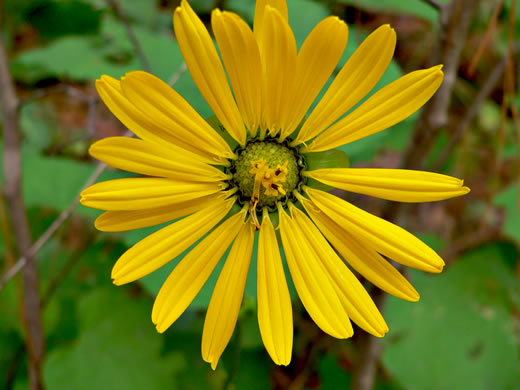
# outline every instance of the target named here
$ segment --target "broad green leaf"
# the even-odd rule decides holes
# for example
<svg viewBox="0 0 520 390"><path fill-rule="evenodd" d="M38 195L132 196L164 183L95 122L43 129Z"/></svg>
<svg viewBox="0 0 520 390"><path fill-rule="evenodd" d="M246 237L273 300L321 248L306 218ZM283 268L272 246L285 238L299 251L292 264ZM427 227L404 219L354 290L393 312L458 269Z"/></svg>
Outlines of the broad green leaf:
<svg viewBox="0 0 520 390"><path fill-rule="evenodd" d="M20 127L25 139L25 143L29 144L40 151L45 149L50 146L57 135L57 132L60 128L55 108L52 104L46 103L41 104L37 103L28 103L30 104L23 105L20 111Z"/></svg>
<svg viewBox="0 0 520 390"><path fill-rule="evenodd" d="M87 180L96 168L94 164L78 162L70 159L63 158L42 156L38 150L33 147L22 147L23 175L23 187L25 204L28 208L33 207L44 207L53 209L57 211L63 211L71 204L80 191ZM107 169L101 176L100 180L105 180L123 177L128 174ZM78 205L77 211L82 214L95 217L100 212ZM3 183L3 159L0 159L0 183ZM3 153L0 144L0 155Z"/></svg>
<svg viewBox="0 0 520 390"><path fill-rule="evenodd" d="M382 13L405 14L411 15L435 23L438 19L438 11L424 1L420 0L409 0L405 1L399 0L339 0L340 3L357 7L369 11ZM449 0L440 0L439 3L445 3Z"/></svg>
<svg viewBox="0 0 520 390"><path fill-rule="evenodd" d="M332 355L328 355L320 359L318 365L318 369L321 386L322 389L333 390L341 390L350 388L352 380L351 374L344 368L339 365L338 357Z"/></svg>
<svg viewBox="0 0 520 390"><path fill-rule="evenodd" d="M227 371L222 358L214 372L210 365L201 359L201 341L203 325L203 316L198 316L198 321L195 322L196 326L191 325L191 329L181 329L176 322L171 329L166 331L163 336L165 339L165 349L169 350L173 349L183 351L185 358L188 363L178 375L178 382L183 385L178 389L187 390L213 390L222 389L227 376ZM178 320L180 321L187 315L185 314ZM224 351L224 357L229 352Z"/></svg>
<svg viewBox="0 0 520 390"><path fill-rule="evenodd" d="M86 2L78 1L66 1L55 0L51 1L35 1L32 6L26 9L25 19L38 29L40 35L44 38L54 38L67 35L98 34L100 28L102 12Z"/></svg>
<svg viewBox="0 0 520 390"><path fill-rule="evenodd" d="M25 149L23 154L24 160L23 179L25 203L29 207L46 207L61 211L65 210L72 202L82 188L86 181L95 170L95 165L91 164L83 163L63 158L51 157L43 157L33 150ZM101 180L112 179L122 177L122 173L109 170L102 175ZM79 205L77 209L79 213L91 216L96 216L100 212Z"/></svg>
<svg viewBox="0 0 520 390"><path fill-rule="evenodd" d="M509 186L494 197L493 204L504 208L505 214L505 222L502 228L503 232L518 242L520 242L520 206L519 183L513 181Z"/></svg>
<svg viewBox="0 0 520 390"><path fill-rule="evenodd" d="M515 259L518 255L499 243L479 248L463 257L443 274L433 276L418 272L412 272L412 280L422 299L417 303L409 303L390 298L387 307L385 316L391 332L385 337L383 359L385 367L405 389L435 390L439 389L470 389L474 390L497 389L515 389L520 380L519 359L512 316L513 302L519 294L518 284L513 274L513 268L505 262L512 255Z"/></svg>
<svg viewBox="0 0 520 390"><path fill-rule="evenodd" d="M143 69L143 65L135 53L135 49L128 37L123 25L112 17L106 16L103 20L101 36L68 36L57 40L44 47L38 48L24 52L14 59L12 69L15 78L26 83L34 83L44 78L55 77L80 81L93 80L104 74L119 78L129 71ZM139 26L134 26L134 32L155 75L167 81L179 70L182 60L178 46L172 38L173 32L167 35L155 32Z"/></svg>
<svg viewBox="0 0 520 390"><path fill-rule="evenodd" d="M324 5L314 1L308 0L288 0L287 2L289 13L289 22L294 33L298 47L303 43L305 39L315 26L323 19L329 16L330 12Z"/></svg>
<svg viewBox="0 0 520 390"><path fill-rule="evenodd" d="M156 31L160 29L171 29L172 17L170 9L162 9L157 2L152 2L149 0L133 0L131 1L119 1L118 4L122 12L129 21L132 26L136 25L146 27ZM113 11L106 0L89 0L94 6L100 9L104 9L106 12L113 13Z"/></svg>
<svg viewBox="0 0 520 390"><path fill-rule="evenodd" d="M216 8L216 0L190 0L190 4L196 13L200 15L201 14L210 14L213 9Z"/></svg>
<svg viewBox="0 0 520 390"><path fill-rule="evenodd" d="M96 289L80 299L78 311L81 327L79 339L71 345L64 345L57 347L47 355L43 369L45 383L48 389L75 389L80 390L125 388L130 390L176 388L175 374L186 367L187 363L180 350L166 355L162 355L163 336L156 333L149 319L150 302L142 299L132 299L124 295L122 289Z"/></svg>
<svg viewBox="0 0 520 390"><path fill-rule="evenodd" d="M237 370L231 382L234 388L238 389L259 390L269 390L273 388L270 377L272 368L274 365L266 352L263 348L260 350L255 351L241 350L238 361ZM227 353L228 360L233 360L232 351L226 351L224 357ZM229 362L225 367L230 367L233 362ZM227 347L229 350L232 345Z"/></svg>

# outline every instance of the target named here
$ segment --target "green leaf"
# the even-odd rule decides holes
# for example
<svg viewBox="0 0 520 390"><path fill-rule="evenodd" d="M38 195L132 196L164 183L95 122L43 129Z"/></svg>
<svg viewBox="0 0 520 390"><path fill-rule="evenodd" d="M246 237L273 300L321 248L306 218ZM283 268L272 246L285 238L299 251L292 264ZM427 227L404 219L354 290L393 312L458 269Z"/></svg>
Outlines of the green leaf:
<svg viewBox="0 0 520 390"><path fill-rule="evenodd" d="M273 364L271 362L267 352L263 349L256 351L240 350L240 357L238 365L238 369L231 382L237 390L239 389L258 390L268 390L273 388L272 386L270 377Z"/></svg>
<svg viewBox="0 0 520 390"><path fill-rule="evenodd" d="M190 0L190 4L196 13L200 15L201 14L210 14L213 9L216 8L216 0Z"/></svg>
<svg viewBox="0 0 520 390"><path fill-rule="evenodd" d="M73 1L49 1L41 0L35 2L26 12L25 19L37 28L41 36L45 38L55 38L60 36L69 35L94 34L98 33L100 28L102 11L95 9L92 5L77 0Z"/></svg>
<svg viewBox="0 0 520 390"><path fill-rule="evenodd" d="M339 0L340 3L357 7L368 11L381 13L406 14L430 21L430 22L434 23L438 20L439 14L432 6L421 0L407 0L406 2L401 0ZM440 3L447 3L449 0L439 0Z"/></svg>
<svg viewBox="0 0 520 390"><path fill-rule="evenodd" d="M155 389L163 389L167 383L175 389L175 375L187 365L180 351L163 356L161 352L164 337L156 333L149 318L150 302L140 299L131 299L123 294L122 289L108 288L96 290L80 299L78 311L81 325L80 337L74 344L57 347L46 358L43 370L46 387L53 389L75 389L80 390L124 388L128 390Z"/></svg>
<svg viewBox="0 0 520 390"><path fill-rule="evenodd" d="M30 84L46 78L59 78L82 81L94 79L103 74L108 74L119 77L136 67L126 59L118 63L107 59L97 45L96 39L89 37L67 36L53 42L47 46L27 51L16 57L12 64L12 73L17 80Z"/></svg>
<svg viewBox="0 0 520 390"><path fill-rule="evenodd" d="M52 104L48 103L38 104L40 103L30 103L22 106L20 113L20 126L25 139L25 143L28 144L41 151L49 147L60 126L58 122L57 114L55 108Z"/></svg>
<svg viewBox="0 0 520 390"><path fill-rule="evenodd" d="M15 333L22 337L23 337L23 333L21 325L19 321L19 315L17 289L17 281L13 280L5 286L0 293L0 311L3 316L2 321L0 321L0 335L8 333ZM1 271L3 276L5 271Z"/></svg>
<svg viewBox="0 0 520 390"><path fill-rule="evenodd" d="M307 0L288 0L287 2L289 13L289 22L294 33L298 47L303 43L305 39L312 30L319 22L330 14L329 10L322 4L315 1Z"/></svg>
<svg viewBox="0 0 520 390"><path fill-rule="evenodd" d="M106 16L103 20L101 36L68 36L57 40L46 46L25 52L18 56L12 63L12 71L15 78L25 83L34 83L39 80L51 77L55 77L81 81L92 80L106 74L118 78L130 71L144 68L136 54L134 47L128 38L124 26L112 17ZM151 66L153 73L167 82L179 69L183 61L177 43L168 35L164 35L139 26L134 26L134 32Z"/></svg>
<svg viewBox="0 0 520 390"><path fill-rule="evenodd" d="M390 298L385 315L391 332L386 336L383 358L386 369L407 389L435 390L439 389L514 389L519 382L519 360L512 316L512 304L520 291L512 269L505 261L512 254L506 253L503 245L495 244L480 248L463 257L443 274L434 276L418 272L412 274L413 283L421 294L421 300L417 303L409 303Z"/></svg>
<svg viewBox="0 0 520 390"><path fill-rule="evenodd" d="M93 164L82 163L67 159L52 157L44 157L30 148L25 148L23 153L24 163L23 175L24 195L26 206L31 207L48 207L60 211L65 210L72 202L95 169ZM121 172L107 171L102 176L99 181L117 178L124 176ZM98 211L81 206L76 210L84 215L94 216L99 215Z"/></svg>
<svg viewBox="0 0 520 390"><path fill-rule="evenodd" d="M518 242L520 242L520 201L518 188L520 184L514 182L494 197L493 204L504 208L505 212L505 222L501 230L507 235Z"/></svg>
<svg viewBox="0 0 520 390"><path fill-rule="evenodd" d="M215 371L212 370L210 365L201 358L201 349L202 319L199 315L196 326L192 326L191 329L181 329L177 322L169 330L164 333L166 343L165 344L166 351L173 349L183 351L187 362L189 362L178 376L178 380L182 385L181 390L211 390L222 389L224 383L227 377L226 369L221 359ZM185 314L178 320L182 320ZM226 356L226 351L223 355Z"/></svg>
<svg viewBox="0 0 520 390"><path fill-rule="evenodd" d="M340 365L337 357L332 355L327 355L318 362L318 370L322 389L333 390L341 390L350 388L352 379L350 374L343 368Z"/></svg>

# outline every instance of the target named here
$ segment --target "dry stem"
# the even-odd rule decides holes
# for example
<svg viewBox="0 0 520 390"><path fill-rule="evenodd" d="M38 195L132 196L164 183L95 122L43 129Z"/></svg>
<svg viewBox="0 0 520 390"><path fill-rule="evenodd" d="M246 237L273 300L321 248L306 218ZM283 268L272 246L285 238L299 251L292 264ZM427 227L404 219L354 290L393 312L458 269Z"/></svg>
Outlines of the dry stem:
<svg viewBox="0 0 520 390"><path fill-rule="evenodd" d="M3 150L5 185L5 196L12 228L15 237L17 249L20 255L27 257L29 261L23 272L23 298L25 337L25 341L29 356L28 366L30 390L37 390L42 388L42 384L40 372L44 346L44 338L41 320L39 286L39 276L37 264L33 259L34 255L29 253L32 242L29 225L23 198L21 167L21 155L19 133L19 103L9 69L7 54L2 40L0 38L0 91L3 114L4 146Z"/></svg>

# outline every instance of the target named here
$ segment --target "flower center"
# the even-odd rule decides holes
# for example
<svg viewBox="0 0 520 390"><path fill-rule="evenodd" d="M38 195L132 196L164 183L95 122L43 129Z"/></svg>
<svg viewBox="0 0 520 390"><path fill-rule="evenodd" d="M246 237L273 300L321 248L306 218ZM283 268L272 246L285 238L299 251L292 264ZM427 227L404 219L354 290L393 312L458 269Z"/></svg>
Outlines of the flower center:
<svg viewBox="0 0 520 390"><path fill-rule="evenodd" d="M238 152L239 156L233 163L234 173L233 180L239 190L242 202L248 202L252 212L258 205L260 209L264 207L274 207L277 202L289 196L299 183L300 177L296 155L292 149L276 142L264 141L250 141L243 150Z"/></svg>

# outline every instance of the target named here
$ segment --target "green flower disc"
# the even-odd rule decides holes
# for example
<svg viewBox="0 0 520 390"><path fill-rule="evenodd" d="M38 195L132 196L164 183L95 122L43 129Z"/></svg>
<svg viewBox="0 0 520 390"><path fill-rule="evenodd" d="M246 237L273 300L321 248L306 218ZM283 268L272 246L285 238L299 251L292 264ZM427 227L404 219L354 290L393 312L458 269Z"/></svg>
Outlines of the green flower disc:
<svg viewBox="0 0 520 390"><path fill-rule="evenodd" d="M233 162L234 174L233 180L238 188L243 202L247 202L252 198L255 176L256 175L249 172L253 167L252 163L264 159L268 167L274 169L287 163L287 167L288 171L285 182L280 183L285 191L286 195L279 193L276 195L265 195L265 189L263 185L261 186L258 207L261 208L265 206L271 207L275 206L276 202L281 200L288 196L290 197L292 192L297 186L300 180L297 158L292 150L282 144L266 141L251 141L243 150L239 152L239 157Z"/></svg>

